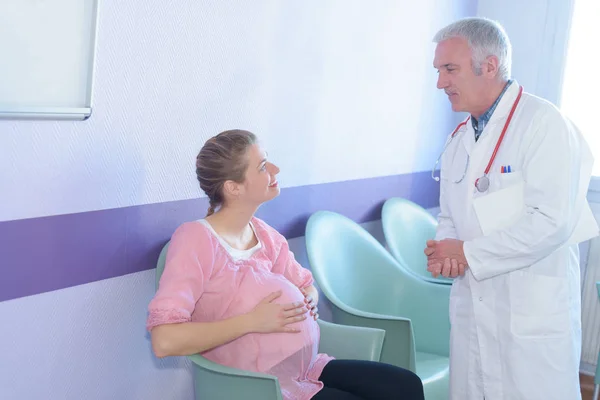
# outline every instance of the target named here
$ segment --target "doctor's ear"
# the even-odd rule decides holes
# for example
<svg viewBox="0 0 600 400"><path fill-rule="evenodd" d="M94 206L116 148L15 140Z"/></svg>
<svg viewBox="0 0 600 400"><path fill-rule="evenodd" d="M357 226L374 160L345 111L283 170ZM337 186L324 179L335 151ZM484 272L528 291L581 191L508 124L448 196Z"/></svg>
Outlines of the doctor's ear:
<svg viewBox="0 0 600 400"><path fill-rule="evenodd" d="M484 75L489 78L496 78L498 74L499 68L499 61L497 57L492 55L493 56L488 56L482 64L481 66L481 70Z"/></svg>

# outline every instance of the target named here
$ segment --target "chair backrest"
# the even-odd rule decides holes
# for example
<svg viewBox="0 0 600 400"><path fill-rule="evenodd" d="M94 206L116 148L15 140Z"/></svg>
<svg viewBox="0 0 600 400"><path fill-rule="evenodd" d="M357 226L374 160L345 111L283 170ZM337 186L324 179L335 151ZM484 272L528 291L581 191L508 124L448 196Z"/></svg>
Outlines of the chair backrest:
<svg viewBox="0 0 600 400"><path fill-rule="evenodd" d="M308 259L315 279L325 294L333 294L345 304L360 310L389 315L397 315L399 311L396 303L387 300L397 291L401 290L395 282L398 276L398 268L391 257L368 232L348 218L332 212L324 211L318 211L309 218L306 229L306 243Z"/></svg>
<svg viewBox="0 0 600 400"><path fill-rule="evenodd" d="M436 237L437 221L428 211L412 201L402 198L390 198L384 204L382 210L382 226L386 242L390 252L399 263L413 273L428 280L432 279L431 275L427 270L427 259L424 253L427 241ZM441 277L434 281L440 283L451 284L453 280Z"/></svg>
<svg viewBox="0 0 600 400"><path fill-rule="evenodd" d="M159 257L157 261L155 279L155 288L158 289L160 279L164 270L166 262L166 258L168 249L170 242L169 240L163 247L160 253Z"/></svg>
<svg viewBox="0 0 600 400"><path fill-rule="evenodd" d="M448 351L449 329L449 286L431 283L406 272L378 241L357 223L341 215L327 211L319 211L309 218L306 229L306 244L308 258L315 280L327 298L331 301L335 298L347 305L359 310L380 314L410 318L413 323L417 350L446 355Z"/></svg>

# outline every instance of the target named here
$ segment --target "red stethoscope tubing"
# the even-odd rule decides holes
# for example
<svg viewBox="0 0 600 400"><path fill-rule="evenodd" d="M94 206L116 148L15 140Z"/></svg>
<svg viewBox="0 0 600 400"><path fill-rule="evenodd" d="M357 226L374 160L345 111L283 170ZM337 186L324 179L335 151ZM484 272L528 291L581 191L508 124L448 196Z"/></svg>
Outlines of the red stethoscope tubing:
<svg viewBox="0 0 600 400"><path fill-rule="evenodd" d="M497 153L506 133L508 126L509 126L517 106L521 98L523 90L523 87L521 86L517 97L512 107L506 122L504 126L500 136L497 142L493 153L484 172L484 176L487 176L496 157ZM471 117L469 116L466 120L460 123L456 128L451 135L452 139L457 134L458 130L467 124ZM477 179L475 183L476 184L479 179Z"/></svg>
<svg viewBox="0 0 600 400"><path fill-rule="evenodd" d="M499 148L502 142L508 127L512 119L513 115L520 100L523 91L523 87L521 86L517 97L512 107L506 122L504 126L501 134L496 145L493 153L489 161L483 176L488 175L488 174L495 158Z"/></svg>

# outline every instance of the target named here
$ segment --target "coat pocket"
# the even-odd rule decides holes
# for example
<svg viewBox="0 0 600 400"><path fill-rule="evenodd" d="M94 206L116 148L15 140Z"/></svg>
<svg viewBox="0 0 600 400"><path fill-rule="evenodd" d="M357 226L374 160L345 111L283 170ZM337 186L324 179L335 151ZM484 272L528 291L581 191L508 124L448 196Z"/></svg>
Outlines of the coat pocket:
<svg viewBox="0 0 600 400"><path fill-rule="evenodd" d="M505 189L514 185L518 184L522 182L524 178L522 172L518 171L513 172L501 174L500 173L496 173L490 176L491 185L490 186L493 191L498 190Z"/></svg>
<svg viewBox="0 0 600 400"><path fill-rule="evenodd" d="M509 277L510 319L510 326L512 334L522 337L541 338L548 338L565 336L570 332L569 311L568 280L564 278L534 274L528 271L518 270L510 273Z"/></svg>

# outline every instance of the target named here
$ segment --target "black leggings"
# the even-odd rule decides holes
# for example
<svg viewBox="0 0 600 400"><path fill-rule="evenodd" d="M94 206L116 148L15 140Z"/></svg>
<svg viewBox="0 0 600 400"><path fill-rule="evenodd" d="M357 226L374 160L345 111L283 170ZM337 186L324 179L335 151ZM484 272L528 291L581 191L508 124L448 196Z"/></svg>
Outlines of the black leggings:
<svg viewBox="0 0 600 400"><path fill-rule="evenodd" d="M424 400L423 386L419 377L410 371L384 363L376 362L352 360L331 360L325 367L319 379L324 383L324 388L311 399L318 400Z"/></svg>

